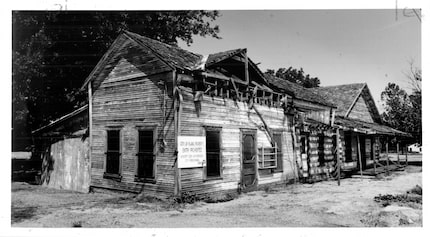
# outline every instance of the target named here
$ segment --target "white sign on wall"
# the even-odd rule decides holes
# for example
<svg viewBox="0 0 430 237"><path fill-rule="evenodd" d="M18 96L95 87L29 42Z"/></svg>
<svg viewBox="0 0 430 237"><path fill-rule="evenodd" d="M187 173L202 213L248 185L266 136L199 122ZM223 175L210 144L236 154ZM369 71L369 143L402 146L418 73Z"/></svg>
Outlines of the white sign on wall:
<svg viewBox="0 0 430 237"><path fill-rule="evenodd" d="M206 137L202 136L178 136L178 168L184 168L201 167L206 165Z"/></svg>

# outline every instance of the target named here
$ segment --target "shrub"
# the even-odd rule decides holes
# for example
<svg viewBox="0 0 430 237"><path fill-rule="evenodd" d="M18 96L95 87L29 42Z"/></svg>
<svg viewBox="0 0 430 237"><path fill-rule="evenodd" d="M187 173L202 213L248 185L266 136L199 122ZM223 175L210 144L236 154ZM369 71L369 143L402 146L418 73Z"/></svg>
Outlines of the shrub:
<svg viewBox="0 0 430 237"><path fill-rule="evenodd" d="M195 193L191 192L182 192L180 197L175 197L173 198L176 203L183 204L187 203L188 204L192 204L199 200L199 199Z"/></svg>

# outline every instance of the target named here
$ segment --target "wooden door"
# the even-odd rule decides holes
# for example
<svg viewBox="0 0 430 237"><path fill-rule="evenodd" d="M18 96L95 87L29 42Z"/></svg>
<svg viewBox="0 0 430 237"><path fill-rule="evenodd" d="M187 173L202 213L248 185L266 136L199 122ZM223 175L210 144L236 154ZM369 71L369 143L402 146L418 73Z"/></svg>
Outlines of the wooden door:
<svg viewBox="0 0 430 237"><path fill-rule="evenodd" d="M256 168L257 162L256 136L256 131L242 131L242 185L243 191L250 191L255 189L257 185L257 178L256 174L257 166Z"/></svg>

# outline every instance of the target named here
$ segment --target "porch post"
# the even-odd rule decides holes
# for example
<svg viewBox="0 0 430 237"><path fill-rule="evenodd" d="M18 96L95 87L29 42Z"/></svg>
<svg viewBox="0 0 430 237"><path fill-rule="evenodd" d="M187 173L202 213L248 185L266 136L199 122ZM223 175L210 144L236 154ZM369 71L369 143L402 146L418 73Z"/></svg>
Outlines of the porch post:
<svg viewBox="0 0 430 237"><path fill-rule="evenodd" d="M405 152L406 160L406 166L408 166L408 148L407 143L405 143L405 147L406 153Z"/></svg>
<svg viewBox="0 0 430 237"><path fill-rule="evenodd" d="M375 155L376 151L376 140L374 136L372 139L372 147L373 153L372 151L373 167L374 173L376 176L376 153Z"/></svg>
<svg viewBox="0 0 430 237"><path fill-rule="evenodd" d="M386 151L386 170L388 176L389 174L389 162L388 149L388 145L389 139L387 136L386 141L386 145L385 143Z"/></svg>
<svg viewBox="0 0 430 237"><path fill-rule="evenodd" d="M93 99L92 92L92 84L94 84L90 81L87 86L88 86L87 90L88 90L88 112L89 119L88 123L89 137L89 153L88 155L90 167L89 170L90 179L91 181L92 165L92 151L93 139L92 137L93 133L92 108L93 107L92 103Z"/></svg>
<svg viewBox="0 0 430 237"><path fill-rule="evenodd" d="M340 144L339 146L339 141L341 141L340 137L339 128L337 128L336 131L336 150L337 166L337 174L338 182L338 186L340 186L341 167L340 160L339 150Z"/></svg>
<svg viewBox="0 0 430 237"><path fill-rule="evenodd" d="M361 149L359 136L357 133L357 137L358 151L358 155L360 170L360 175L362 179L362 164L361 155L361 151L360 147Z"/></svg>
<svg viewBox="0 0 430 237"><path fill-rule="evenodd" d="M399 147L399 143L396 138L396 143L397 153L397 157L398 165L400 165L400 158Z"/></svg>
<svg viewBox="0 0 430 237"><path fill-rule="evenodd" d="M175 145L175 153L176 159L174 163L174 167L175 171L174 173L175 177L174 178L175 182L174 193L175 196L181 196L181 169L179 168L178 161L179 163L178 156L178 136L180 135L180 131L181 103L181 94L177 87L176 82L177 76L177 72L173 70L172 74L173 82L173 97L174 115ZM178 95L179 99L177 97Z"/></svg>

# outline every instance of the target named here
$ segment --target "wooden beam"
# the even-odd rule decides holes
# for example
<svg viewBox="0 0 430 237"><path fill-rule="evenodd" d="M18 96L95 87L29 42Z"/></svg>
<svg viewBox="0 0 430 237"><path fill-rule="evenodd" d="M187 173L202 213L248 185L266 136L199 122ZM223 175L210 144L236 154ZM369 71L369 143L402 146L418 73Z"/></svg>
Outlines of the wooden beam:
<svg viewBox="0 0 430 237"><path fill-rule="evenodd" d="M352 110L352 109L355 105L356 103L359 99L362 93L363 89L366 86L364 85L360 90L358 94L354 99L352 103L348 109L344 116L345 118L348 117L348 116Z"/></svg>
<svg viewBox="0 0 430 237"><path fill-rule="evenodd" d="M334 126L335 116L335 110L332 108L330 108L331 116L330 126L334 127L332 126Z"/></svg>
<svg viewBox="0 0 430 237"><path fill-rule="evenodd" d="M376 152L376 140L374 136L371 141L372 141L372 150L373 150L372 154L373 164L373 169L376 176L376 158L375 160L376 156L375 154Z"/></svg>
<svg viewBox="0 0 430 237"><path fill-rule="evenodd" d="M254 81L250 82L257 87L259 89L264 92L275 93L274 91L269 88L265 86L261 85L258 83Z"/></svg>
<svg viewBox="0 0 430 237"><path fill-rule="evenodd" d="M246 85L247 83L239 79L237 79L233 77L228 77L224 75L208 72L202 72L201 75L211 78L223 80L228 81L233 80L237 83L241 84Z"/></svg>
<svg viewBox="0 0 430 237"><path fill-rule="evenodd" d="M245 59L242 58L238 56L232 56L231 58L237 61L245 63Z"/></svg>
<svg viewBox="0 0 430 237"><path fill-rule="evenodd" d="M88 113L89 125L89 159L90 169L89 174L91 179L91 173L92 167L91 169L92 159L92 147L93 141L92 137L93 133L92 110L92 103L93 99L92 94L92 88L93 82L91 81L89 81L88 86L88 109L89 115Z"/></svg>
<svg viewBox="0 0 430 237"><path fill-rule="evenodd" d="M182 107L183 107L182 104L183 100L182 96L181 91L179 91L179 95L178 112L178 131L177 136L180 136L181 134L181 125ZM178 180L178 194L180 197L182 193L181 176L181 168L179 168L178 164L178 160L177 162L177 166ZM178 156L178 153L177 154Z"/></svg>
<svg viewBox="0 0 430 237"><path fill-rule="evenodd" d="M362 159L361 149L359 136L357 133L357 136L355 137L357 137L358 151L359 164L360 168L360 176L362 179L362 162L361 157Z"/></svg>
<svg viewBox="0 0 430 237"><path fill-rule="evenodd" d="M408 147L406 142L405 144L405 148L406 152L405 150L406 162L406 166L408 166Z"/></svg>
<svg viewBox="0 0 430 237"><path fill-rule="evenodd" d="M339 128L337 128L336 131L336 152L337 166L338 186L340 186L341 167L340 161L339 148L340 144L339 146L339 141L341 141L340 137Z"/></svg>
<svg viewBox="0 0 430 237"><path fill-rule="evenodd" d="M397 160L399 166L400 164L400 160L399 147L399 143L400 142L396 141L397 155Z"/></svg>
<svg viewBox="0 0 430 237"><path fill-rule="evenodd" d="M174 137L175 143L175 154L174 171L175 169L174 176L175 174L174 181L174 195L177 196L181 196L181 177L180 170L178 166L178 137L180 126L180 115L179 113L180 101L178 101L177 96L179 96L180 92L180 90L176 83L176 71L173 71L173 90L174 122L174 127L175 133Z"/></svg>
<svg viewBox="0 0 430 237"><path fill-rule="evenodd" d="M274 142L273 134L265 121L261 114L257 109L253 103L252 106L252 107L263 123L263 125L265 129L268 134L271 141L270 141L272 146L275 146L276 144L275 140Z"/></svg>
<svg viewBox="0 0 430 237"><path fill-rule="evenodd" d="M236 94L237 99L240 100L239 96L239 92L233 79L234 78L230 78L230 80L232 84Z"/></svg>
<svg viewBox="0 0 430 237"><path fill-rule="evenodd" d="M245 80L248 85L249 85L250 80L249 79L249 75L248 62L248 58L246 50L244 53L245 61Z"/></svg>
<svg viewBox="0 0 430 237"><path fill-rule="evenodd" d="M387 136L385 147L386 147L386 170L388 176L389 174L389 163L388 148L388 142L389 140Z"/></svg>
<svg viewBox="0 0 430 237"><path fill-rule="evenodd" d="M227 80L231 80L229 79L231 78L223 75L207 72L202 72L201 74L204 76L217 79L225 80L229 81Z"/></svg>

